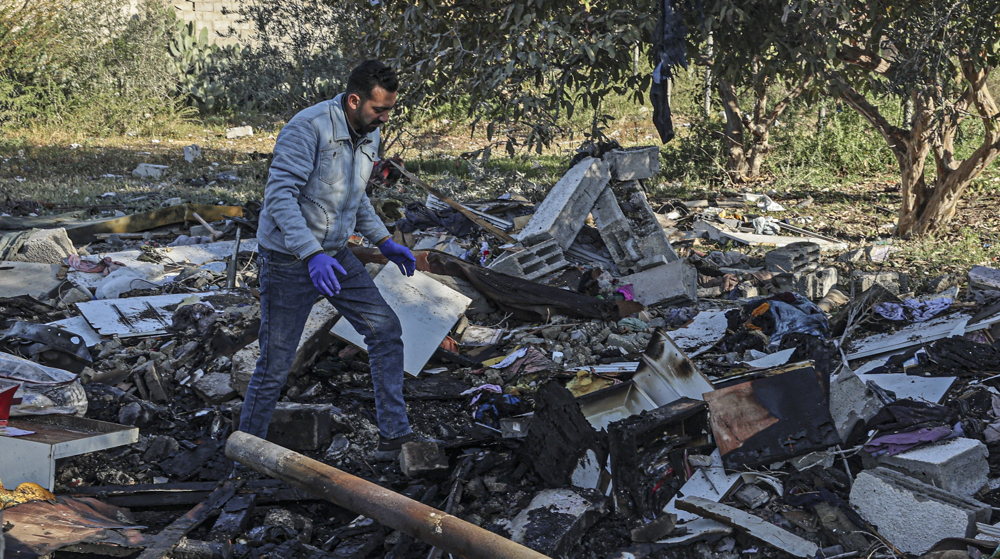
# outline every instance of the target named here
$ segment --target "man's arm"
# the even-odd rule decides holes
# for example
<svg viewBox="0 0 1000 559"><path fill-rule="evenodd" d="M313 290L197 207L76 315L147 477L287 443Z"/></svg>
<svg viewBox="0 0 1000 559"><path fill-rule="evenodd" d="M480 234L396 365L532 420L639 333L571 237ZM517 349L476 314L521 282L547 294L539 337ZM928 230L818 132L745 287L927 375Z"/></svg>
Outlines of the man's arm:
<svg viewBox="0 0 1000 559"><path fill-rule="evenodd" d="M265 190L263 206L276 222L284 236L285 246L292 254L301 259L306 259L324 249L309 228L298 202L299 192L305 185L315 166L318 138L316 133L307 122L293 121L284 127L279 134L274 149L274 158L270 167L268 180Z"/></svg>
<svg viewBox="0 0 1000 559"><path fill-rule="evenodd" d="M382 221L376 213L367 195L363 195L356 214L356 229L360 232L372 243L379 244L391 236Z"/></svg>

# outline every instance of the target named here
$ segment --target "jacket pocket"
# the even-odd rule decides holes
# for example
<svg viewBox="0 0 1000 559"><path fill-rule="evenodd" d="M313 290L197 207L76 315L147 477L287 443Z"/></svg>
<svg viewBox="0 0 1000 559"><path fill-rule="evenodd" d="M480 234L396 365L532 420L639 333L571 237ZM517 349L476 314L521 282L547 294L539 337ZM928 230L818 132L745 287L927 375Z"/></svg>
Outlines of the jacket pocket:
<svg viewBox="0 0 1000 559"><path fill-rule="evenodd" d="M329 185L341 184L346 179L350 177L346 175L347 166L343 164L343 151L347 148L342 144L331 149L327 149L319 151L319 171L318 176L321 181Z"/></svg>

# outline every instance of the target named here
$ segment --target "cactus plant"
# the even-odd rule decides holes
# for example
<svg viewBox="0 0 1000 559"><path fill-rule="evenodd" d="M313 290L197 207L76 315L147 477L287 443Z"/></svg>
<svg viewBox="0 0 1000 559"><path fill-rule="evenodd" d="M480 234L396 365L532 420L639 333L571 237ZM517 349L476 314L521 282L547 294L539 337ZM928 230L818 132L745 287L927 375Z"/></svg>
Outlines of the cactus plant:
<svg viewBox="0 0 1000 559"><path fill-rule="evenodd" d="M234 46L220 47L209 42L209 29L205 26L198 31L193 22L185 23L177 19L174 23L174 33L168 45L168 49L176 70L178 79L177 90L191 106L197 107L202 113L209 113L222 108L227 104L226 91L219 78L234 56L238 55L238 47Z"/></svg>

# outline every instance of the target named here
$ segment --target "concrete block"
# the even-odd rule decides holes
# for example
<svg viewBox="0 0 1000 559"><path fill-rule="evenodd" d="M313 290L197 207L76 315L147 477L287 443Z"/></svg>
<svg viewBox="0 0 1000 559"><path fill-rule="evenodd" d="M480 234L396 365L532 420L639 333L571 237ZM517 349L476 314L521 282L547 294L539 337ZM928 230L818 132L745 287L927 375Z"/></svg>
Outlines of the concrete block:
<svg viewBox="0 0 1000 559"><path fill-rule="evenodd" d="M252 126L242 126L238 127L230 128L226 130L226 139L237 139L239 138L253 136L253 130Z"/></svg>
<svg viewBox="0 0 1000 559"><path fill-rule="evenodd" d="M1000 270L993 268L982 266L973 266L969 273L969 286L980 289L995 290L1000 290Z"/></svg>
<svg viewBox="0 0 1000 559"><path fill-rule="evenodd" d="M931 485L959 495L972 496L987 484L989 471L987 447L980 441L967 438L954 438L920 446L893 456L882 456L877 460L880 465L899 471Z"/></svg>
<svg viewBox="0 0 1000 559"><path fill-rule="evenodd" d="M631 225L621 209L613 191L610 187L605 187L591 211L594 218L595 224L604 243L616 265L622 270L632 269L644 257L638 247L638 241L633 235Z"/></svg>
<svg viewBox="0 0 1000 559"><path fill-rule="evenodd" d="M634 181L617 186L618 190L627 195L627 200L633 212L633 217L638 220L632 233L639 241L639 249L644 258L662 256L672 262L680 259L671 246L668 235L661 225L658 216L654 211L639 183Z"/></svg>
<svg viewBox="0 0 1000 559"><path fill-rule="evenodd" d="M237 392L231 387L230 382L231 375L223 373L208 373L191 385L197 395L211 405L217 405L237 397Z"/></svg>
<svg viewBox="0 0 1000 559"><path fill-rule="evenodd" d="M169 168L167 165L159 165L142 163L138 165L132 172L132 176L143 178L159 178L163 176Z"/></svg>
<svg viewBox="0 0 1000 559"><path fill-rule="evenodd" d="M331 404L307 404L287 402L279 402L270 423L266 440L292 450L318 450L327 448L332 439L333 420L332 415L334 408ZM239 403L231 408L231 415L234 425L238 425L243 404Z"/></svg>
<svg viewBox="0 0 1000 559"><path fill-rule="evenodd" d="M399 459L402 472L409 477L416 477L441 473L446 473L448 469L448 457L434 442L410 442L402 445Z"/></svg>
<svg viewBox="0 0 1000 559"><path fill-rule="evenodd" d="M489 266L490 269L509 275L534 280L548 274L559 270L570 265L565 258L563 251L556 240L552 239L514 253L509 253L492 262Z"/></svg>
<svg viewBox="0 0 1000 559"><path fill-rule="evenodd" d="M17 252L8 256L9 261L26 262L44 264L61 264L68 256L78 254L72 242L68 237L64 228L56 229L42 229L32 231Z"/></svg>
<svg viewBox="0 0 1000 559"><path fill-rule="evenodd" d="M610 180L610 175L607 164L600 160L592 158L586 158L569 170L553 187L541 204L537 206L531 220L515 238L528 245L536 244L554 238L564 251L572 244L583 225L596 200Z"/></svg>
<svg viewBox="0 0 1000 559"><path fill-rule="evenodd" d="M636 301L648 306L661 304L684 303L697 301L697 270L684 260L678 260L665 265L659 266L620 278L621 284L632 284Z"/></svg>
<svg viewBox="0 0 1000 559"><path fill-rule="evenodd" d="M907 274L887 271L879 272L871 272L855 271L852 275L852 280L855 284L855 289L856 293L863 293L869 289L877 283L894 294L898 295L909 291Z"/></svg>
<svg viewBox="0 0 1000 559"><path fill-rule="evenodd" d="M807 242L797 242L769 251L765 256L765 262L766 270L775 273L805 273L815 270L821 257L821 248L819 244Z"/></svg>
<svg viewBox="0 0 1000 559"><path fill-rule="evenodd" d="M876 396L852 370L844 370L830 381L830 411L840 438L845 442L859 421L865 423L876 415L884 406Z"/></svg>
<svg viewBox="0 0 1000 559"><path fill-rule="evenodd" d="M231 359L232 366L231 371L230 385L234 388L241 397L245 397L247 390L249 381L255 369L258 360L260 356L260 352L259 341L255 341L236 352Z"/></svg>
<svg viewBox="0 0 1000 559"><path fill-rule="evenodd" d="M202 159L202 151L200 147L195 144L184 147L184 157L187 162L193 162L198 159Z"/></svg>
<svg viewBox="0 0 1000 559"><path fill-rule="evenodd" d="M604 497L595 491L565 488L544 490L536 494L528 506L513 519L510 526L512 540L550 557L564 557L590 527L607 512Z"/></svg>
<svg viewBox="0 0 1000 559"><path fill-rule="evenodd" d="M988 522L993 511L989 505L936 488L905 475L885 468L880 467L875 469L862 471L857 477L850 491L850 504L869 522L894 545L905 553L917 555L924 553L940 540L949 537L973 537L976 532L976 522Z"/></svg>
<svg viewBox="0 0 1000 559"><path fill-rule="evenodd" d="M824 267L809 273L801 274L797 274L795 285L795 291L813 301L818 301L827 295L833 288L837 286L839 279L837 269L833 267Z"/></svg>
<svg viewBox="0 0 1000 559"><path fill-rule="evenodd" d="M644 180L654 176L660 171L659 150L658 146L645 146L611 151L603 156L604 161L609 163L612 179L617 181Z"/></svg>

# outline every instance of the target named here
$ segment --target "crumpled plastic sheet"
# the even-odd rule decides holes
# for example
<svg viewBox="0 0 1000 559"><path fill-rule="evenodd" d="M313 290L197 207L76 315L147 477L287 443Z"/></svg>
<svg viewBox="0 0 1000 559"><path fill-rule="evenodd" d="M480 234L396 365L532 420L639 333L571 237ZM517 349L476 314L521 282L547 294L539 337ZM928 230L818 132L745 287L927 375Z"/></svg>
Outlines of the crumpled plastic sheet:
<svg viewBox="0 0 1000 559"><path fill-rule="evenodd" d="M111 272L126 266L124 263L115 261L109 256L102 259L96 262L87 260L83 260L79 255L70 255L67 259L67 264L74 269L86 273L100 273L106 276Z"/></svg>
<svg viewBox="0 0 1000 559"><path fill-rule="evenodd" d="M896 321L924 322L946 310L952 305L953 299L946 297L923 302L913 299L906 300L902 305L895 303L879 303L874 306L875 312L886 319Z"/></svg>
<svg viewBox="0 0 1000 559"><path fill-rule="evenodd" d="M791 333L803 333L825 339L828 334L828 324L825 314L814 304L807 299L796 295L794 303L788 303L773 299L768 300L771 312L775 319L775 332L771 335L768 347L772 352L778 349L784 336Z"/></svg>

